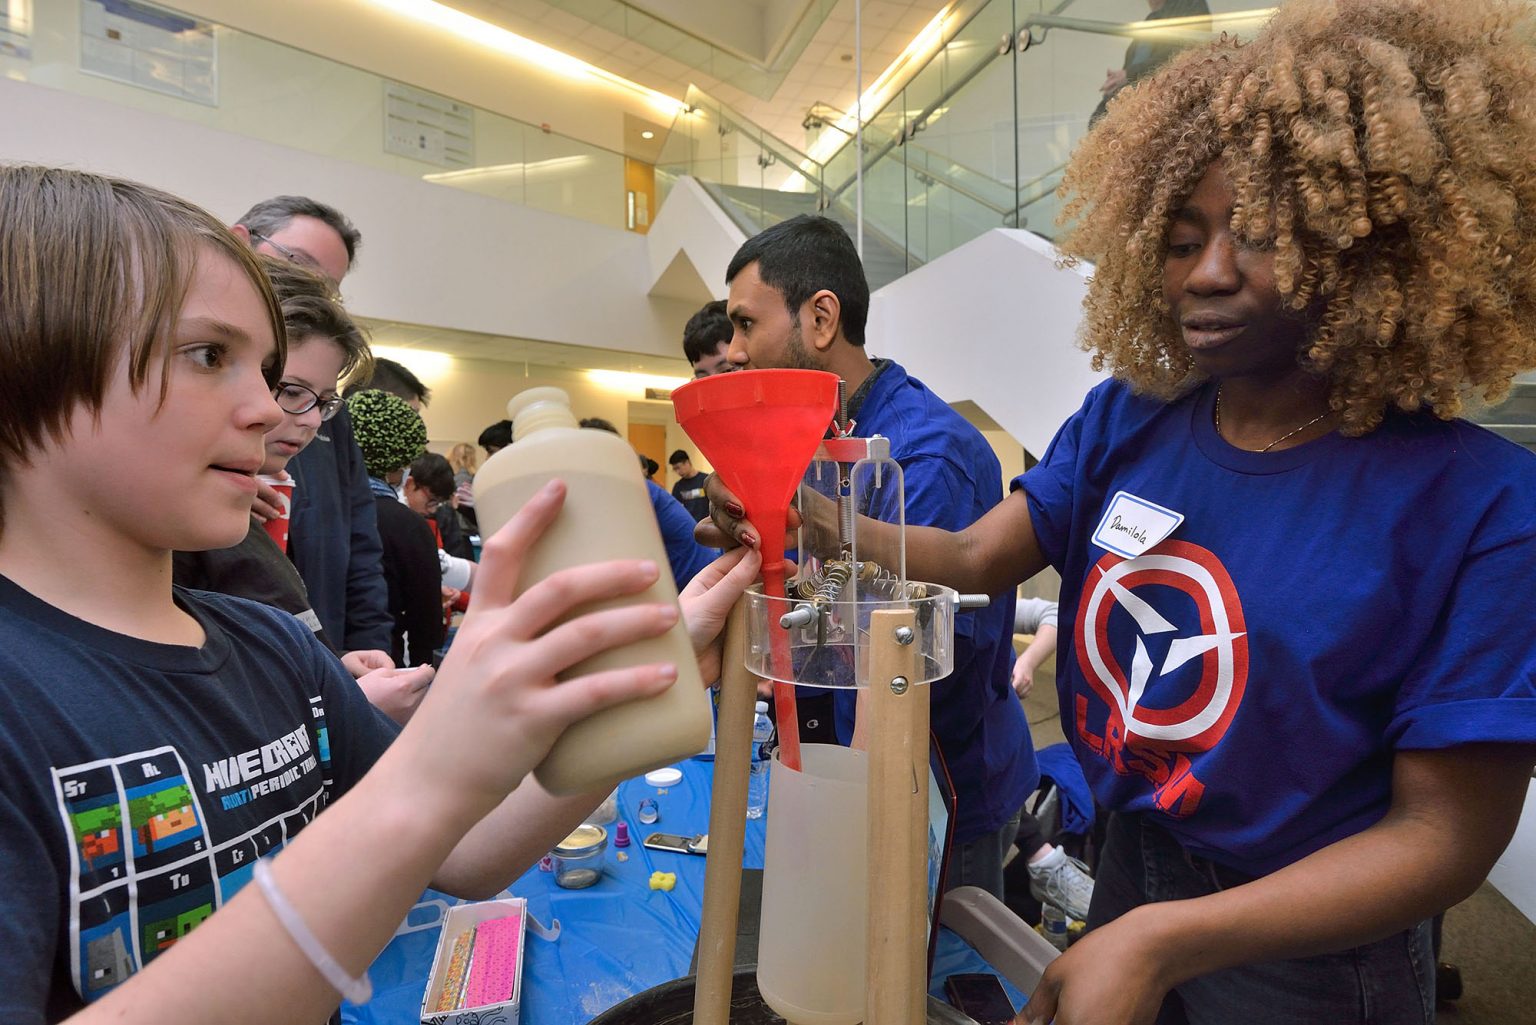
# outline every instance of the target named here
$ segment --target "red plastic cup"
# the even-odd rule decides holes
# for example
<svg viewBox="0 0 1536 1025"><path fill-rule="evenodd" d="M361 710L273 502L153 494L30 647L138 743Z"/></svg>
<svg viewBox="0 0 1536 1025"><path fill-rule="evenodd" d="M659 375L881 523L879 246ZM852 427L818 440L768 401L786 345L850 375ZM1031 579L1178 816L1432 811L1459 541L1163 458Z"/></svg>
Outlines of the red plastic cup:
<svg viewBox="0 0 1536 1025"><path fill-rule="evenodd" d="M258 477L259 482L268 486L278 493L282 515L265 521L264 528L282 552L287 552L292 503L295 482L292 477L279 478L263 475Z"/></svg>

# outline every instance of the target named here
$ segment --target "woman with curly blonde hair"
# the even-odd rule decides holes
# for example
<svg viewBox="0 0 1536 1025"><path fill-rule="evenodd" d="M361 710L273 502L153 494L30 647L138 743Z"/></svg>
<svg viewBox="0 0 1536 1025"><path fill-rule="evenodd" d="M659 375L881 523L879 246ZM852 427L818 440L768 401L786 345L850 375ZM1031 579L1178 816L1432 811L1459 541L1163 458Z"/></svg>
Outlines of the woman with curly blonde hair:
<svg viewBox="0 0 1536 1025"><path fill-rule="evenodd" d="M1253 43L1222 42L1184 55L1113 101L1067 171L1064 253L1093 263L1082 341L1113 379L1096 388L1006 500L961 534L907 528L907 572L973 592L996 593L1052 564L1062 575L1057 685L1068 737L1100 804L1112 812L1085 936L1047 970L1022 1020L1085 1023L1432 1023L1435 986L1427 920L1475 890L1511 838L1536 758L1536 621L1524 600L1536 562L1536 458L1457 416L1467 400L1496 401L1536 355L1536 55L1526 38L1528 5L1492 0L1289 0Z"/></svg>
<svg viewBox="0 0 1536 1025"><path fill-rule="evenodd" d="M447 456L450 466L454 472L455 493L452 506L465 521L471 532L478 529L473 496L473 479L477 470L478 460L475 445L465 442L454 445Z"/></svg>
<svg viewBox="0 0 1536 1025"><path fill-rule="evenodd" d="M1009 575L965 588L991 591L1050 562L1063 571L1062 622L1075 622L1058 681L1071 741L1100 802L1113 811L1089 921L1094 931L1049 970L1026 1010L1030 1022L1433 1022L1434 979L1427 920L1475 890L1511 837L1536 757L1536 627L1520 601L1536 563L1536 459L1457 416L1468 400L1497 401L1536 356L1536 63L1512 3L1291 0L1252 44L1224 41L1182 58L1118 100L1078 150L1065 181L1066 255L1094 263L1082 335L1096 367L1110 372L995 518L967 532L972 565L1009 564Z"/></svg>

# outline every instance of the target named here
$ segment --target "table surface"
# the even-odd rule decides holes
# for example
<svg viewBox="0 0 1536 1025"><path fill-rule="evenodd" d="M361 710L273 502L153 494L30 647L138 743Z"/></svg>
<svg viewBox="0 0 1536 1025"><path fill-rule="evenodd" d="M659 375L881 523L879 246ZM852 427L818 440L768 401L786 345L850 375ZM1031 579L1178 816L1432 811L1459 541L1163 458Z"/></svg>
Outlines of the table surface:
<svg viewBox="0 0 1536 1025"><path fill-rule="evenodd" d="M613 847L613 823L601 881L585 890L561 890L550 873L533 868L510 886L510 894L528 899L528 913L546 926L558 920L561 932L555 941L540 939L530 928L525 947L521 1025L582 1025L608 1008L636 994L689 973L701 917L705 857L644 849L640 839L654 831L688 834L708 832L711 760L691 759L678 765L684 774L680 783L659 791L638 777L619 787L618 816L627 822L632 844L621 852ZM375 995L366 1006L343 1005L343 1020L361 1025L403 1025L417 1021L440 930L438 924L443 906L459 901L430 890L370 969ZM946 928L941 932L930 991L942 998L942 980L952 973L992 971L984 959ZM747 822L744 867L763 867L766 818ZM636 816L641 799L654 798L661 816L655 824L641 824ZM670 892L649 889L652 871L676 872L676 887ZM1017 1008L1026 998L1005 981L1004 986Z"/></svg>

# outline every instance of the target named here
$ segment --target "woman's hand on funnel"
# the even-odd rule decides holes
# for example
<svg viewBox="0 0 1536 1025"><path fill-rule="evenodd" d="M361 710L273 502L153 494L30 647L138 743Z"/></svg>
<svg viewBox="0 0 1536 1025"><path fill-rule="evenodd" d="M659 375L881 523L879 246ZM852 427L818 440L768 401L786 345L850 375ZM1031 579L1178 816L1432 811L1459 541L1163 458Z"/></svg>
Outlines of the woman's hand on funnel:
<svg viewBox="0 0 1536 1025"><path fill-rule="evenodd" d="M758 527L745 517L745 511L733 493L726 487L717 474L710 474L705 488L710 504L711 517L697 525L695 539L709 547L725 548L740 545L757 549L762 535ZM803 509L794 503L787 511L784 545L787 550L797 548L803 539L799 533L804 523L811 525L812 547L818 555L838 551L837 509L834 502L808 489L800 489L796 501L805 503Z"/></svg>
<svg viewBox="0 0 1536 1025"><path fill-rule="evenodd" d="M736 496L726 486L717 474L711 473L706 482L705 491L710 503L710 517L696 525L695 539L708 547L725 548L740 546L755 549L760 545L761 532L745 515L745 511ZM795 545L791 532L799 526L799 513L792 506L788 512L786 548L791 548Z"/></svg>

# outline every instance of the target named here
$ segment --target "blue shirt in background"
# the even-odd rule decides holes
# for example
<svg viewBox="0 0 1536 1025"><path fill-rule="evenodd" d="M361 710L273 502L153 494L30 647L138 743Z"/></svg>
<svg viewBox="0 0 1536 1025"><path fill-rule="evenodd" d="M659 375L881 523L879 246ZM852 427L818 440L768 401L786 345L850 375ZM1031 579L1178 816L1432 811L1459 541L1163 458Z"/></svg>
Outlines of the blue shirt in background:
<svg viewBox="0 0 1536 1025"><path fill-rule="evenodd" d="M1020 809L1039 781L1027 720L1011 685L1014 592L993 595L988 608L956 614L954 672L931 686L931 726L944 755L956 789L955 844L963 844L1001 828ZM906 523L958 531L970 525L1003 499L1001 465L980 432L895 362L878 359L875 373L855 395L856 435L865 438L878 434L891 440L891 457L902 467ZM855 691L837 691L837 717L840 736L846 744L852 736Z"/></svg>
<svg viewBox="0 0 1536 1025"><path fill-rule="evenodd" d="M670 567L678 590L682 590L700 570L714 560L719 553L696 542L693 536L695 521L679 501L653 481L646 478L647 489L661 533Z"/></svg>

